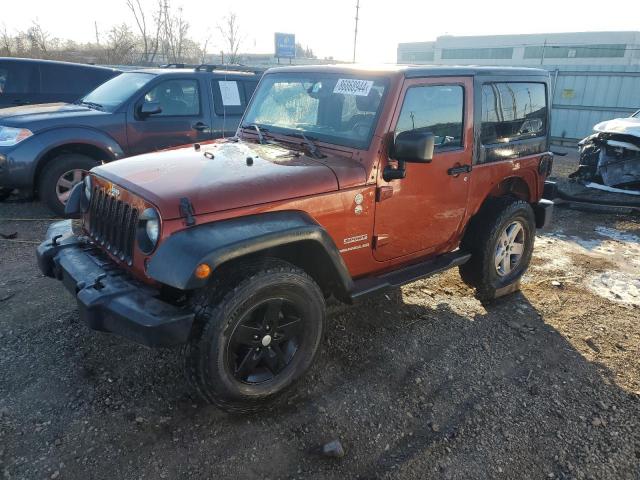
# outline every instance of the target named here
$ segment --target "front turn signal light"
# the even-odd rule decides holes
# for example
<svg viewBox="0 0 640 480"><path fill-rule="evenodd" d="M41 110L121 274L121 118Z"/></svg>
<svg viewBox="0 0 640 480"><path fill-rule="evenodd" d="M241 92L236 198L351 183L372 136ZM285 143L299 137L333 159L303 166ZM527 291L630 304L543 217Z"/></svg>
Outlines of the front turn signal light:
<svg viewBox="0 0 640 480"><path fill-rule="evenodd" d="M211 271L212 271L210 266L204 263L203 264L199 264L196 268L194 273L197 278L202 280L207 278L211 275Z"/></svg>

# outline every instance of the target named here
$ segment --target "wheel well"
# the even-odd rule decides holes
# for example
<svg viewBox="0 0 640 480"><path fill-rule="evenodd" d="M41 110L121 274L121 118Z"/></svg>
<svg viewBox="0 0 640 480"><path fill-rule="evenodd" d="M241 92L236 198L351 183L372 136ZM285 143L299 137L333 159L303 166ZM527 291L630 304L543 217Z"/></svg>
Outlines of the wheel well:
<svg viewBox="0 0 640 480"><path fill-rule="evenodd" d="M489 197L494 197L513 196L519 199L529 202L531 197L530 194L530 190L527 183L520 177L510 177L503 180L493 188L489 194Z"/></svg>
<svg viewBox="0 0 640 480"><path fill-rule="evenodd" d="M94 145L81 143L72 143L58 146L45 153L41 158L37 166L34 179L34 191L37 191L41 173L49 162L53 159L62 154L75 153L85 155L99 161L104 160L111 160L112 156L105 150Z"/></svg>
<svg viewBox="0 0 640 480"><path fill-rule="evenodd" d="M267 249L245 256L230 260L217 268L232 268L239 263L243 263L249 261L254 262L262 258L275 258L283 260L305 271L319 286L326 296L333 294L340 299L345 298L346 292L339 275L329 254L320 243L310 240L304 240L291 244L287 244Z"/></svg>

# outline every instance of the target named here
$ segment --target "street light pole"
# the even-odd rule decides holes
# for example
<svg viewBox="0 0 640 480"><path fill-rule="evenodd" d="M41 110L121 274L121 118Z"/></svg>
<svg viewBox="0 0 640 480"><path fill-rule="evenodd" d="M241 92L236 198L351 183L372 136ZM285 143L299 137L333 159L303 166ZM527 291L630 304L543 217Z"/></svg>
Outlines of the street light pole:
<svg viewBox="0 0 640 480"><path fill-rule="evenodd" d="M357 38L358 30L359 10L359 0L357 0L356 8L355 25L354 37L353 54L353 63L357 62L356 61L356 50Z"/></svg>

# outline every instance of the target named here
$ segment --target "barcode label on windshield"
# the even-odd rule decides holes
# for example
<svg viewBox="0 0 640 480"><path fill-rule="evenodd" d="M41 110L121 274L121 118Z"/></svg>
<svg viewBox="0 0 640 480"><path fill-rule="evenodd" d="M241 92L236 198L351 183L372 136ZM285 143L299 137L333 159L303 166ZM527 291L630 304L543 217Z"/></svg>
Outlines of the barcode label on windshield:
<svg viewBox="0 0 640 480"><path fill-rule="evenodd" d="M368 95L373 85L373 81L357 79L339 79L333 91L333 93L343 94L347 95L366 96Z"/></svg>

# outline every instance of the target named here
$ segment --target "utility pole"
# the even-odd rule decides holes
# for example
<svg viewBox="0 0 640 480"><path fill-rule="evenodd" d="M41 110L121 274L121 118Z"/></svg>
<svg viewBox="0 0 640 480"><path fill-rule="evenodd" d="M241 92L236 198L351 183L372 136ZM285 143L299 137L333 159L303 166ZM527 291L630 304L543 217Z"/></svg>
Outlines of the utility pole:
<svg viewBox="0 0 640 480"><path fill-rule="evenodd" d="M357 62L356 61L356 54L357 36L358 32L359 10L359 0L357 0L356 8L355 25L354 37L353 54L353 63Z"/></svg>
<svg viewBox="0 0 640 480"><path fill-rule="evenodd" d="M545 38L542 50L541 59L540 65L544 65L543 64L545 57L547 43L547 39Z"/></svg>

